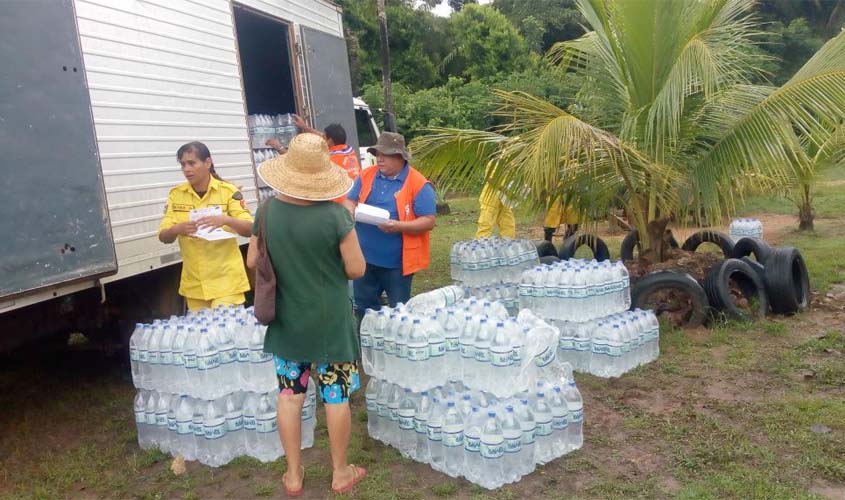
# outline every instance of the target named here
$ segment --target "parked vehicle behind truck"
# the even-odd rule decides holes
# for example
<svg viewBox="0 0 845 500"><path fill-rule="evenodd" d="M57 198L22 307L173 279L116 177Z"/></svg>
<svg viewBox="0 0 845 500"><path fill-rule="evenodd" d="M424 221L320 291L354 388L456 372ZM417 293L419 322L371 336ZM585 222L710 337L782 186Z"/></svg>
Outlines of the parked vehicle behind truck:
<svg viewBox="0 0 845 500"><path fill-rule="evenodd" d="M358 124L375 125L365 103L353 100L340 8L327 0L57 0L3 2L0 27L0 172L8 187L0 255L0 351L41 335L78 330L90 335L127 331L133 322L182 312L182 301L177 292L181 260L177 244L160 244L156 235L169 190L184 181L174 154L181 144L197 139L209 145L218 174L239 187L253 212L263 186L255 173L255 158L263 146L251 144L247 116L298 113L318 129L335 122L346 127L351 145L358 147Z"/></svg>

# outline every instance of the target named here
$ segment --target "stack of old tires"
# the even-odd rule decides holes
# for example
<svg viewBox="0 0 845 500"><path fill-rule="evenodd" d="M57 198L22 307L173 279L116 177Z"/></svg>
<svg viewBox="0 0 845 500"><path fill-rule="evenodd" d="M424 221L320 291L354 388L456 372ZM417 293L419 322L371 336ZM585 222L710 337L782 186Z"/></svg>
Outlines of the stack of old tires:
<svg viewBox="0 0 845 500"><path fill-rule="evenodd" d="M705 230L692 235L682 246L683 250L694 252L702 244L708 242L719 246L725 258L709 269L701 284L688 273L670 270L655 272L638 281L632 288L632 307L645 307L652 295L661 290L667 290L683 294L689 298L692 312L685 322L686 326L699 326L709 317L721 315L732 320L749 321L767 314L793 314L806 308L809 302L809 280L805 263L799 251L792 247L771 247L761 239L745 237L734 243L730 237L717 231ZM734 297L730 285L732 281L741 296L738 300ZM632 259L633 255L625 255L626 246L623 241L623 259ZM633 241L627 248L632 249L637 240L634 234ZM738 307L739 301L744 301L747 307Z"/></svg>
<svg viewBox="0 0 845 500"><path fill-rule="evenodd" d="M610 259L610 253L607 245L602 239L595 235L587 233L579 233L564 239L559 250L550 241L539 241L535 242L541 263L548 264L559 261L574 258L577 250L583 246L589 247L596 261L600 262Z"/></svg>

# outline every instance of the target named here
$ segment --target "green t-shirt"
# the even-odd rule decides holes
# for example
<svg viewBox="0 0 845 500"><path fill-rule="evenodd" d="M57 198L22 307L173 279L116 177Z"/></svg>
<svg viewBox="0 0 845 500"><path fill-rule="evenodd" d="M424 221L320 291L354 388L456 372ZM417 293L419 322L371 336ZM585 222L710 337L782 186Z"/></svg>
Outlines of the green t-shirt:
<svg viewBox="0 0 845 500"><path fill-rule="evenodd" d="M268 326L265 342L265 351L275 354L289 361L323 363L355 361L358 355L358 344L353 315L348 294L348 283L340 251L340 243L355 226L347 209L333 202L326 202L305 206L290 204L273 197L268 201L266 235L268 252L275 271L277 284L276 305L276 319ZM263 207L256 212L253 234L257 234Z"/></svg>

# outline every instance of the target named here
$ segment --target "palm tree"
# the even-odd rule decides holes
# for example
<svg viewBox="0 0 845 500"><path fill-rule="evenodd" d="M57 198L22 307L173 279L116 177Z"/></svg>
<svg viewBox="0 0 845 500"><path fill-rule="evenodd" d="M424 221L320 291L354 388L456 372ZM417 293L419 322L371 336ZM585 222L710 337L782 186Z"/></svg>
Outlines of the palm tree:
<svg viewBox="0 0 845 500"><path fill-rule="evenodd" d="M694 222L717 221L734 212L736 201L750 192L778 189L788 185L796 151L795 130L813 144L822 144L819 117L839 122L845 114L845 33L830 40L782 87L753 84L760 80L763 57L755 44L760 32L750 13L753 0L666 1L662 0L578 0L578 7L593 30L576 40L556 44L548 57L561 66L563 78L580 78L584 85L566 111L526 93L495 91L500 103L496 116L505 124L489 131L436 128L412 145L419 164L432 179L458 189L476 184L491 163L489 182L539 208L561 195L581 214L605 213L609 203L621 204L641 236L642 255L663 261L666 228L671 218L691 214Z"/></svg>
<svg viewBox="0 0 845 500"><path fill-rule="evenodd" d="M821 120L822 123L813 140L796 132L793 137L796 142L795 155L793 159L792 182L785 196L797 206L799 217L799 230L806 231L814 231L814 214L812 188L817 181L820 174L826 169L840 165L845 164L845 123L831 123Z"/></svg>

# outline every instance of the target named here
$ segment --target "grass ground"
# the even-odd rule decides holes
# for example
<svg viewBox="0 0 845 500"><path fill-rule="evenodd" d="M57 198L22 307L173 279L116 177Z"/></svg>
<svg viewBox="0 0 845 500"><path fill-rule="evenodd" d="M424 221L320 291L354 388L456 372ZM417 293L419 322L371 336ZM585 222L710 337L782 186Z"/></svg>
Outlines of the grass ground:
<svg viewBox="0 0 845 500"><path fill-rule="evenodd" d="M844 301L845 261L840 254L845 245L845 189L834 183L819 190L819 202L838 209L820 218L815 235L803 235L791 230L798 225L767 226L767 238L799 247L806 258L815 288L821 291L812 310L792 318L774 318L751 325L727 324L708 329L662 331L660 359L613 381L578 374L577 381L585 399L585 448L538 469L519 483L490 493L461 480L451 480L367 438L362 393L353 398L354 427L349 459L372 472L351 497L361 499L457 498L461 499L582 498L845 498L845 316L837 297ZM0 360L0 498L284 498L279 481L285 460L267 464L244 458L216 470L191 462L185 475L175 476L169 470L169 456L140 450L136 443L131 407L134 394L122 356L108 357L88 344L57 351L18 351ZM475 199L451 199L452 214L441 218L434 234L432 267L415 278L416 292L448 283L448 249L452 241L472 237L477 216ZM331 498L327 434L321 417L313 449L306 452L306 498ZM536 216L519 215L520 234L536 238L541 234ZM745 213L770 217L760 200L748 204ZM608 238L614 255L618 255L618 236Z"/></svg>

